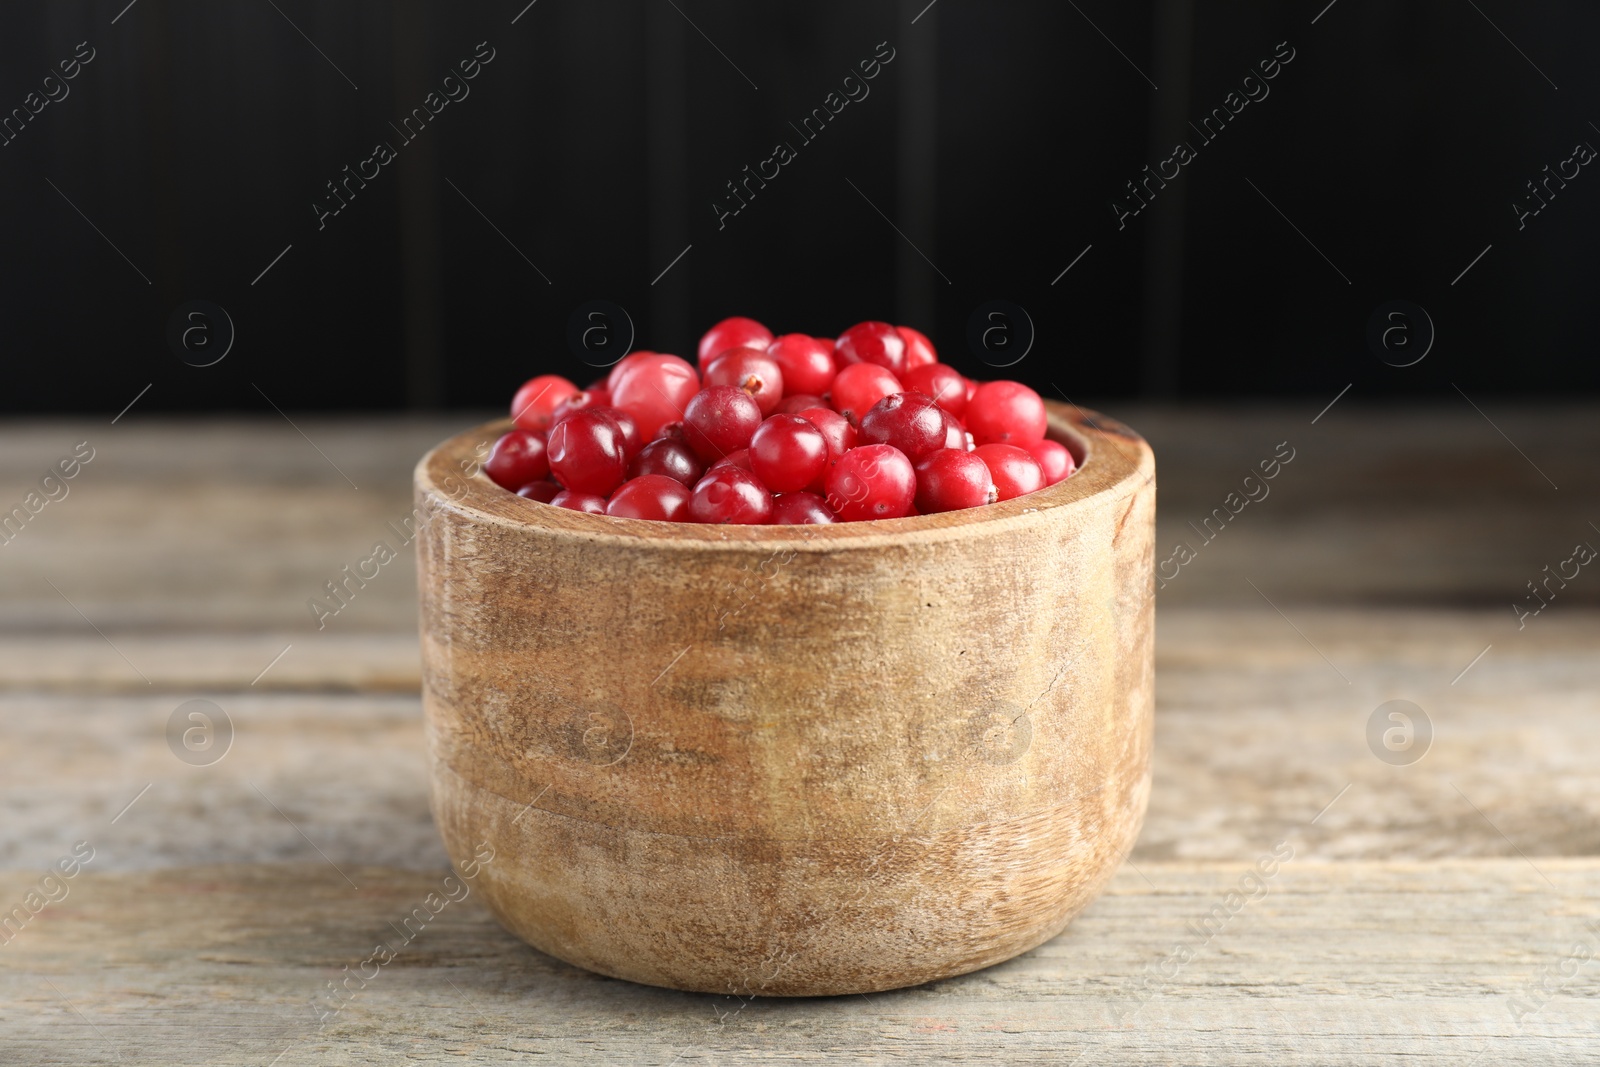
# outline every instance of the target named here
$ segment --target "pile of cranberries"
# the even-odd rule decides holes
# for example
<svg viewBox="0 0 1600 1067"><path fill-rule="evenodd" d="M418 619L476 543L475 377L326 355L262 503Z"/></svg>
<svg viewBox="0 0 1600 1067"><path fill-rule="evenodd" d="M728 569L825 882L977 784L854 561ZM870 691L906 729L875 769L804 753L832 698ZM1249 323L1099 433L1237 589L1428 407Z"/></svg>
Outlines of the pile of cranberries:
<svg viewBox="0 0 1600 1067"><path fill-rule="evenodd" d="M535 501L615 517L716 524L811 524L891 518L969 508L1030 493L1072 475L1076 462L1066 447L1045 439L1046 409L1035 390L1014 381L975 382L939 361L931 341L915 329L878 322L857 323L833 341L800 334L778 336L751 318L733 317L714 325L699 341L698 369L677 356L635 351L585 390L556 375L535 376L518 390L510 407L515 427L495 442L483 470L499 486Z"/></svg>

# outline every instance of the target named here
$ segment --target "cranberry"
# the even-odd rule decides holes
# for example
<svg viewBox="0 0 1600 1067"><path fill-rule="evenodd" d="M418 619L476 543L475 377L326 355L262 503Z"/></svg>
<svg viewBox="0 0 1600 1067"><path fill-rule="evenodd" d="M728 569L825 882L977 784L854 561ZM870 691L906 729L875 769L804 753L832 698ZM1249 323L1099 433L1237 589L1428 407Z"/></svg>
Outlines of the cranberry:
<svg viewBox="0 0 1600 1067"><path fill-rule="evenodd" d="M597 515L606 513L606 500L604 496L568 490L563 490L554 495L550 502L555 506Z"/></svg>
<svg viewBox="0 0 1600 1067"><path fill-rule="evenodd" d="M914 463L931 451L946 447L949 417L928 395L912 392L900 392L881 398L861 417L859 425L860 438L864 443L887 444L893 445Z"/></svg>
<svg viewBox="0 0 1600 1067"><path fill-rule="evenodd" d="M680 481L665 475L647 474L627 480L613 493L605 508L605 514L616 517L674 522L686 520L691 490Z"/></svg>
<svg viewBox="0 0 1600 1067"><path fill-rule="evenodd" d="M735 386L750 394L757 401L763 417L776 412L784 391L784 378L778 363L764 352L753 348L738 348L716 357L706 368L704 374L704 386Z"/></svg>
<svg viewBox="0 0 1600 1067"><path fill-rule="evenodd" d="M684 440L703 461L712 462L747 446L762 420L762 413L756 400L741 389L730 385L711 385L691 397L684 412Z"/></svg>
<svg viewBox="0 0 1600 1067"><path fill-rule="evenodd" d="M977 389L981 383L973 379L966 379L965 396L969 404Z"/></svg>
<svg viewBox="0 0 1600 1067"><path fill-rule="evenodd" d="M649 361L660 354L652 351L641 350L633 352L627 355L611 367L604 381L605 387L611 389L628 373L640 363Z"/></svg>
<svg viewBox="0 0 1600 1067"><path fill-rule="evenodd" d="M681 420L675 420L663 424L658 428L654 440L662 440L667 439L680 441L684 440L683 424Z"/></svg>
<svg viewBox="0 0 1600 1067"><path fill-rule="evenodd" d="M827 391L836 373L836 366L831 344L804 334L786 334L774 340L767 350L767 354L776 361L781 371L787 392L820 395Z"/></svg>
<svg viewBox="0 0 1600 1067"><path fill-rule="evenodd" d="M909 459L897 449L888 444L866 444L850 450L833 465L827 477L827 504L841 521L896 518L911 514L916 488L915 471Z"/></svg>
<svg viewBox="0 0 1600 1067"><path fill-rule="evenodd" d="M630 463L627 472L629 479L649 475L663 475L672 478L691 488L705 472L705 466L689 445L681 439L658 439L644 446Z"/></svg>
<svg viewBox="0 0 1600 1067"><path fill-rule="evenodd" d="M579 391L573 383L558 375L540 375L528 380L517 391L511 404L511 414L516 428L527 430L545 430L551 425L553 412L558 404Z"/></svg>
<svg viewBox="0 0 1600 1067"><path fill-rule="evenodd" d="M827 407L808 408L798 413L803 418L810 422L820 430L829 443L830 464L859 443L858 431L843 416Z"/></svg>
<svg viewBox="0 0 1600 1067"><path fill-rule="evenodd" d="M1047 426L1047 416L1043 401L1034 390L1018 382L1001 380L982 383L974 392L964 412L964 420L977 445L1005 443L1024 447L1043 439Z"/></svg>
<svg viewBox="0 0 1600 1067"><path fill-rule="evenodd" d="M873 364L887 369L898 376L906 367L906 343L893 325L869 320L851 327L838 337L836 344L835 359L841 368L860 363Z"/></svg>
<svg viewBox="0 0 1600 1067"><path fill-rule="evenodd" d="M1046 486L1053 485L1065 479L1076 471L1076 463L1070 451L1059 443L1046 439L1027 446L1026 449L1040 465Z"/></svg>
<svg viewBox="0 0 1600 1067"><path fill-rule="evenodd" d="M637 363L617 381L612 390L612 403L633 415L645 440L653 439L662 425L682 418L684 408L700 387L699 378L693 367L677 357L661 355Z"/></svg>
<svg viewBox="0 0 1600 1067"><path fill-rule="evenodd" d="M909 370L936 363L938 359L936 350L928 337L916 329L906 326L897 326L896 329L905 344L905 368Z"/></svg>
<svg viewBox="0 0 1600 1067"><path fill-rule="evenodd" d="M946 435L944 447L965 451L972 451L971 435L967 433L956 418L947 415L946 422Z"/></svg>
<svg viewBox="0 0 1600 1067"><path fill-rule="evenodd" d="M995 502L999 495L984 460L974 453L946 448L932 451L916 464L917 485L916 506L925 514L969 508Z"/></svg>
<svg viewBox="0 0 1600 1067"><path fill-rule="evenodd" d="M1023 448L1007 444L990 443L979 445L972 454L981 459L989 469L999 500L1007 500L1036 491L1044 486L1044 476L1037 461Z"/></svg>
<svg viewBox="0 0 1600 1067"><path fill-rule="evenodd" d="M551 473L565 488L574 492L606 496L622 482L626 469L622 430L612 418L600 411L578 411L557 424L551 432L547 447Z"/></svg>
<svg viewBox="0 0 1600 1067"><path fill-rule="evenodd" d="M698 364L703 369L714 359L730 349L745 347L754 347L764 351L773 341L773 335L769 329L755 320L743 317L730 317L719 322L704 334L699 342L698 355Z"/></svg>
<svg viewBox="0 0 1600 1067"><path fill-rule="evenodd" d="M712 464L709 470L714 470L726 466L732 466L753 473L753 467L750 461L749 448L739 448Z"/></svg>
<svg viewBox="0 0 1600 1067"><path fill-rule="evenodd" d="M809 408L826 407L826 403L820 396L808 394L791 394L785 396L777 408L777 413L796 414Z"/></svg>
<svg viewBox="0 0 1600 1067"><path fill-rule="evenodd" d="M832 512L827 506L823 497L815 493L802 491L785 493L775 498L771 523L778 525L832 524L836 521Z"/></svg>
<svg viewBox="0 0 1600 1067"><path fill-rule="evenodd" d="M782 493L799 491L814 483L823 472L829 461L829 443L821 431L804 417L791 414L775 414L762 422L750 440L749 451L753 472L771 492Z"/></svg>
<svg viewBox="0 0 1600 1067"><path fill-rule="evenodd" d="M966 380L959 372L946 365L936 363L915 367L900 377L906 390L918 391L929 395L945 410L958 417L962 416L967 403Z"/></svg>
<svg viewBox="0 0 1600 1067"><path fill-rule="evenodd" d="M513 429L502 436L496 441L483 466L484 473L500 487L512 491L523 485L546 477L549 473L546 443L540 436L527 430Z"/></svg>
<svg viewBox="0 0 1600 1067"><path fill-rule="evenodd" d="M557 493L562 491L560 486L554 482L547 480L538 480L526 484L517 490L517 495L544 503L549 503Z"/></svg>
<svg viewBox="0 0 1600 1067"><path fill-rule="evenodd" d="M832 407L856 426L859 422L859 417L885 396L903 391L902 385L892 372L875 364L863 363L843 367L835 378L831 390Z"/></svg>
<svg viewBox="0 0 1600 1067"><path fill-rule="evenodd" d="M623 436L624 454L630 461L639 451L645 442L639 430L637 422L632 415L622 409L610 406L594 406L591 410L602 413L611 418L617 425Z"/></svg>
<svg viewBox="0 0 1600 1067"><path fill-rule="evenodd" d="M688 509L692 521L709 524L762 524L771 521L773 502L771 495L754 474L732 465L714 467L695 487Z"/></svg>
<svg viewBox="0 0 1600 1067"><path fill-rule="evenodd" d="M566 418L578 411L610 406L605 392L594 390L583 390L570 395L557 404L551 415L550 426L558 424Z"/></svg>

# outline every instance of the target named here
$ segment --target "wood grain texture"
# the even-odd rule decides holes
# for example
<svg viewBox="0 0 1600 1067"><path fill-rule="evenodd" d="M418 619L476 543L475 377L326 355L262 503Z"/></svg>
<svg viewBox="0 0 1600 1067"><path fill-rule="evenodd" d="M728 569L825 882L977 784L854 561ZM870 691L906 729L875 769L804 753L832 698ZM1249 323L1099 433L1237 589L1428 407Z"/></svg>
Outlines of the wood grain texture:
<svg viewBox="0 0 1600 1067"><path fill-rule="evenodd" d="M811 527L696 526L586 515L525 500L462 472L497 425L449 440L418 465L424 680L435 814L451 857L465 861L481 841L512 840L484 877L485 901L516 933L556 956L611 975L684 989L797 996L875 991L982 968L1050 938L1091 898L1134 842L1148 797L1153 675L1151 572L1155 461L1127 427L1054 405L1051 431L1084 459L1075 477L1038 493L983 508L880 522Z"/></svg>
<svg viewBox="0 0 1600 1067"><path fill-rule="evenodd" d="M568 965L522 944L493 921L475 888L422 923L398 927L440 885L446 873L350 868L357 891L324 864L217 866L110 875L87 872L0 953L0 1030L7 1061L32 1064L303 1065L417 1062L634 1064L1003 1062L1034 1065L1286 1063L1341 1067L1396 1061L1425 1065L1572 1063L1592 1053L1600 965L1564 966L1578 944L1598 945L1600 859L1550 859L1539 864L1549 883L1523 860L1323 864L1292 859L1233 913L1226 906L1254 856L1228 864L1156 863L1123 870L1063 934L1022 956L978 973L868 997L776 999L682 993L612 980ZM380 942L397 953L388 965L360 967ZM1 900L18 896L27 880L0 877ZM329 993L350 972L349 995Z"/></svg>

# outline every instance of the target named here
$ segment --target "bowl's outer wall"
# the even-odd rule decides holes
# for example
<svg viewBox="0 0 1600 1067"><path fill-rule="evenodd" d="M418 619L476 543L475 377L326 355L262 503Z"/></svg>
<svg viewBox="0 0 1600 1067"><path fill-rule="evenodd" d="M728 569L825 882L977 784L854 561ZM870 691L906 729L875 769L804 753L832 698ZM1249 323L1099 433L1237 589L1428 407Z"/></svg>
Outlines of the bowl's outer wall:
<svg viewBox="0 0 1600 1067"><path fill-rule="evenodd" d="M424 685L435 819L458 866L487 844L494 854L475 880L491 910L514 933L551 955L604 974L662 986L719 993L809 995L872 991L939 979L1002 961L1052 938L1102 887L1136 838L1148 797L1152 726L1154 461L1145 442L1115 423L1052 406L1053 435L1088 448L1086 469L1005 519L887 537L806 541L807 529L788 528L778 548L747 528L736 543L609 535L618 523L565 512L473 484L465 495L451 473L500 428L484 427L439 446L418 468Z"/></svg>

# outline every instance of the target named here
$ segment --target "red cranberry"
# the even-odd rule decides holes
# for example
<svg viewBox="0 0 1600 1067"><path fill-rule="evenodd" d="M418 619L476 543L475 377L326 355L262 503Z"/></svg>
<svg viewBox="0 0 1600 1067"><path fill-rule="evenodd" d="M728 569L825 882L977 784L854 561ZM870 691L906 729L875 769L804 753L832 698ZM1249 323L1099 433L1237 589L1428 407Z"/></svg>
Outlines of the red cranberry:
<svg viewBox="0 0 1600 1067"><path fill-rule="evenodd" d="M762 420L762 413L756 399L737 387L724 384L710 386L692 396L684 412L684 440L703 461L712 462L747 446Z"/></svg>
<svg viewBox="0 0 1600 1067"><path fill-rule="evenodd" d="M531 430L545 430L551 425L553 412L558 404L579 391L573 383L558 375L540 375L528 380L517 391L512 401L511 412L515 426L520 429Z"/></svg>
<svg viewBox="0 0 1600 1067"><path fill-rule="evenodd" d="M698 375L689 364L675 356L658 355L636 364L620 377L612 390L612 403L633 415L645 440L653 439L662 425L682 418L684 408L700 386Z"/></svg>
<svg viewBox="0 0 1600 1067"><path fill-rule="evenodd" d="M674 522L686 520L691 490L678 480L664 475L648 474L627 480L613 493L605 508L605 514L616 517Z"/></svg>
<svg viewBox="0 0 1600 1067"><path fill-rule="evenodd" d="M500 487L514 492L524 484L545 478L549 473L546 443L539 435L526 430L514 429L501 436L495 443L483 466L484 473Z"/></svg>
<svg viewBox="0 0 1600 1067"><path fill-rule="evenodd" d="M773 341L771 330L755 320L743 317L730 317L719 322L702 336L698 349L698 364L703 369L716 357L731 349L743 347L754 347L764 351Z"/></svg>
<svg viewBox="0 0 1600 1067"><path fill-rule="evenodd" d="M958 417L963 415L967 403L966 379L950 366L936 363L915 367L900 377L905 389L922 392L930 396L945 410Z"/></svg>
<svg viewBox="0 0 1600 1067"><path fill-rule="evenodd" d="M595 390L583 390L570 395L557 404L551 415L550 426L558 424L566 418L579 411L609 406L606 394Z"/></svg>
<svg viewBox="0 0 1600 1067"><path fill-rule="evenodd" d="M894 326L886 323L869 321L851 327L838 337L834 357L841 368L860 363L873 364L887 369L898 376L906 367L906 343Z"/></svg>
<svg viewBox="0 0 1600 1067"><path fill-rule="evenodd" d="M773 509L772 497L755 475L738 467L727 465L712 468L696 486L689 504L689 513L692 521L708 524L762 524L770 522Z"/></svg>
<svg viewBox="0 0 1600 1067"><path fill-rule="evenodd" d="M823 472L829 460L829 444L822 432L808 420L798 415L776 414L762 422L750 440L749 451L753 472L771 492L782 493L799 491L814 483Z"/></svg>
<svg viewBox="0 0 1600 1067"><path fill-rule="evenodd" d="M748 448L739 448L713 463L708 470L714 470L726 466L733 466L753 474L753 467L750 461L750 454Z"/></svg>
<svg viewBox="0 0 1600 1067"><path fill-rule="evenodd" d="M622 482L626 468L622 431L615 421L602 411L579 411L558 423L551 432L547 447L551 473L565 488L575 492L606 496Z"/></svg>
<svg viewBox="0 0 1600 1067"><path fill-rule="evenodd" d="M905 344L905 368L909 370L936 363L938 359L935 348L927 336L914 328L902 325L895 328Z"/></svg>
<svg viewBox="0 0 1600 1067"><path fill-rule="evenodd" d="M777 413L790 414L797 414L806 409L818 407L827 407L826 403L820 396L808 394L791 394L784 397L777 409Z"/></svg>
<svg viewBox="0 0 1600 1067"><path fill-rule="evenodd" d="M964 413L964 422L978 445L1005 443L1024 447L1043 439L1047 426L1047 416L1043 401L1036 392L1027 386L1013 381L989 381L981 384L973 394Z"/></svg>
<svg viewBox="0 0 1600 1067"><path fill-rule="evenodd" d="M668 439L682 441L684 437L683 425L681 419L662 424L658 429L654 439L659 440Z"/></svg>
<svg viewBox="0 0 1600 1067"><path fill-rule="evenodd" d="M917 485L916 504L919 511L925 514L969 508L995 502L998 498L998 493L984 460L974 453L947 448L933 451L916 464Z"/></svg>
<svg viewBox="0 0 1600 1067"><path fill-rule="evenodd" d="M751 348L740 348L725 353L715 358L706 368L704 374L704 386L734 386L750 394L759 405L763 417L775 413L783 395L784 379L778 363L763 351Z"/></svg>
<svg viewBox="0 0 1600 1067"><path fill-rule="evenodd" d="M777 362L783 377L786 392L820 395L827 391L836 373L835 361L831 344L822 340L801 334L788 334L773 340L766 353Z"/></svg>
<svg viewBox="0 0 1600 1067"><path fill-rule="evenodd" d="M946 415L946 435L944 447L965 451L972 451L972 445L970 436L955 417Z"/></svg>
<svg viewBox="0 0 1600 1067"><path fill-rule="evenodd" d="M658 439L646 445L630 463L627 471L628 477L633 478L649 475L663 475L672 478L691 488L705 472L705 466L689 445L681 439Z"/></svg>
<svg viewBox="0 0 1600 1067"><path fill-rule="evenodd" d="M555 506L597 515L606 513L606 500L604 496L568 490L563 490L554 495L550 502Z"/></svg>
<svg viewBox="0 0 1600 1067"><path fill-rule="evenodd" d="M554 482L547 480L538 480L524 485L516 491L519 496L545 503L549 503L557 493L561 491L561 487Z"/></svg>
<svg viewBox="0 0 1600 1067"><path fill-rule="evenodd" d="M901 392L881 398L861 417L859 425L860 438L863 443L890 444L906 455L914 464L929 452L946 447L948 415L927 395L911 392Z"/></svg>
<svg viewBox="0 0 1600 1067"><path fill-rule="evenodd" d="M1007 444L990 443L977 446L972 454L981 459L989 469L999 500L1004 501L1036 491L1044 486L1044 475L1036 460L1023 448Z"/></svg>
<svg viewBox="0 0 1600 1067"><path fill-rule="evenodd" d="M640 350L627 355L611 367L604 381L606 388L611 389L628 373L640 363L647 362L660 354L652 351Z"/></svg>
<svg viewBox="0 0 1600 1067"><path fill-rule="evenodd" d="M977 389L982 383L973 379L966 379L966 386L965 390L966 402L970 402Z"/></svg>
<svg viewBox="0 0 1600 1067"><path fill-rule="evenodd" d="M884 368L871 363L859 363L843 367L835 378L831 390L832 407L856 426L859 422L859 417L885 396L904 391L896 375Z"/></svg>
<svg viewBox="0 0 1600 1067"><path fill-rule="evenodd" d="M810 422L822 432L828 443L830 458L830 464L859 443L859 436L857 431L844 416L826 407L808 408L798 413L803 418Z"/></svg>
<svg viewBox="0 0 1600 1067"><path fill-rule="evenodd" d="M827 506L823 497L815 493L802 491L785 493L775 498L771 523L778 525L832 524L836 521L832 512Z"/></svg>
<svg viewBox="0 0 1600 1067"><path fill-rule="evenodd" d="M595 406L589 410L602 413L611 418L618 426L623 435L624 455L631 460L643 446L644 442L636 421L632 415L622 409L610 406Z"/></svg>
<svg viewBox="0 0 1600 1067"><path fill-rule="evenodd" d="M850 450L833 465L827 477L827 504L841 521L896 518L911 514L916 488L915 471L909 459L897 449L888 444L867 444Z"/></svg>
<svg viewBox="0 0 1600 1067"><path fill-rule="evenodd" d="M1065 479L1076 471L1076 463L1070 451L1057 442L1046 439L1026 446L1026 450L1031 454L1040 465L1046 486L1053 485Z"/></svg>

